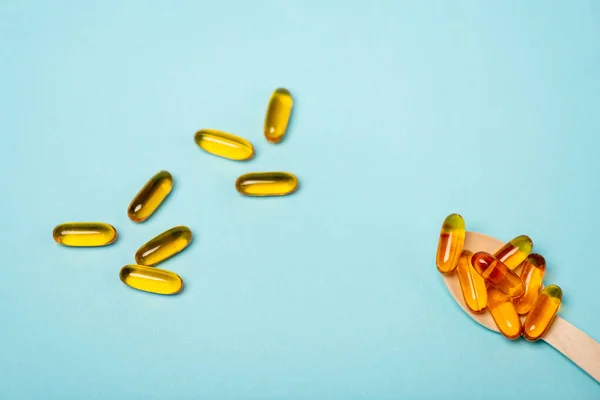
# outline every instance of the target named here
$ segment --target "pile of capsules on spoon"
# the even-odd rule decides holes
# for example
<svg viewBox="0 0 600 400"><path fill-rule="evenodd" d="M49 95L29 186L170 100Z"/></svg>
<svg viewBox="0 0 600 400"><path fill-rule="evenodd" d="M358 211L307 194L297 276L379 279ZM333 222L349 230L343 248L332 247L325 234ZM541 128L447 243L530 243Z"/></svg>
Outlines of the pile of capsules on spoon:
<svg viewBox="0 0 600 400"><path fill-rule="evenodd" d="M192 232L187 226L176 226L158 235L139 248L135 255L135 264L125 265L120 271L120 280L130 287L143 291L159 294L170 295L179 293L183 288L183 279L174 272L153 267L182 251L189 245L192 239ZM117 231L112 225L100 222L70 222L57 225L53 231L53 239L61 245L76 247L95 247L104 246L114 243L117 237ZM287 172L252 172L240 176L234 185L240 194L253 197L282 196L295 192L298 187L298 180L295 175ZM171 192L173 185L173 176L167 171L160 171L151 178L133 199L128 209L128 215L131 221L138 223L146 221L158 208ZM195 133L194 139L198 146L207 152L230 160L243 161L251 159L254 155L253 145L247 140L235 135L212 129L203 129ZM293 106L292 96L287 89L279 88L274 91L270 99L265 118L264 131L265 138L271 143L279 143L286 134Z"/></svg>
<svg viewBox="0 0 600 400"><path fill-rule="evenodd" d="M509 339L513 340L523 335L528 341L536 341L546 333L556 316L562 300L562 290L557 285L550 285L541 290L546 267L544 256L532 252L533 248L533 241L526 235L517 236L493 254L482 252L473 253L463 249L466 235L466 226L463 217L458 214L451 214L444 221L440 234L436 259L437 268L443 275L450 275L457 271L464 300L470 311L477 314L489 311L501 333ZM519 316L526 316L522 324Z"/></svg>

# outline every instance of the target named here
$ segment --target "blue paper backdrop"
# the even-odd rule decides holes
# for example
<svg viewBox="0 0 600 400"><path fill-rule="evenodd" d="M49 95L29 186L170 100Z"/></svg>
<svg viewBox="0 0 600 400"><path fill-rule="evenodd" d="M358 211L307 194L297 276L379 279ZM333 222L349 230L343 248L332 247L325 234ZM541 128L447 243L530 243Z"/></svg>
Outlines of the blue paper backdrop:
<svg viewBox="0 0 600 400"><path fill-rule="evenodd" d="M600 398L600 386L545 343L510 342L476 325L453 302L435 268L434 258L441 221L452 211L464 214L469 228L506 240L527 232L548 261L547 281L559 284L566 292L562 316L600 340L598 240L600 187L600 2L592 1L465 2L423 1L214 1L165 2L129 1L5 1L0 2L0 164L1 170L0 399L439 399ZM177 224L188 224L196 239L187 251L162 265L182 275L187 287L180 296L164 297L134 291L119 282L118 271L147 239ZM51 229L60 222L93 220L112 222L121 235L114 246L94 249L67 249L52 242ZM244 172L281 169L298 174L302 188L290 198L243 199L234 189L234 180ZM130 200L153 173L167 168L177 180L171 197L146 224L132 224L125 214ZM207 127L235 133L252 140L258 153L251 162L237 163L206 154L193 143L194 131ZM270 145L262 136L263 115L273 88L285 85L295 96L294 120L282 145Z"/></svg>

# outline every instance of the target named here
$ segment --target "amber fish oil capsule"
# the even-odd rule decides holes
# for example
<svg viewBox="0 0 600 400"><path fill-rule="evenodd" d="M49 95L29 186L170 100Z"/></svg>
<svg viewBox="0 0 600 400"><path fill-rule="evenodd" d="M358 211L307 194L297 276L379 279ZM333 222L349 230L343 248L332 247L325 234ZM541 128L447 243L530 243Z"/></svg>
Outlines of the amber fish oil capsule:
<svg viewBox="0 0 600 400"><path fill-rule="evenodd" d="M466 225L462 216L458 214L452 214L447 216L443 223L440 234L436 258L436 264L439 271L444 274L451 274L456 268L464 246L466 231Z"/></svg>
<svg viewBox="0 0 600 400"><path fill-rule="evenodd" d="M282 196L290 194L296 191L298 187L298 178L293 174L285 172L257 172L243 175L238 178L235 185L238 192L247 196Z"/></svg>
<svg viewBox="0 0 600 400"><path fill-rule="evenodd" d="M520 275L520 277L525 286L525 292L523 296L514 299L515 308L520 315L527 314L531 309L539 294L545 272L546 266L545 259L540 255L536 253L529 255L523 263Z"/></svg>
<svg viewBox="0 0 600 400"><path fill-rule="evenodd" d="M122 282L131 287L139 290L158 294L171 295L179 293L183 287L183 282L180 276L170 271L141 265L125 265L120 272L120 278Z"/></svg>
<svg viewBox="0 0 600 400"><path fill-rule="evenodd" d="M267 140L272 143L279 143L283 138L286 133L293 106L293 100L289 91L284 88L278 88L272 93L266 114L264 128L264 133Z"/></svg>
<svg viewBox="0 0 600 400"><path fill-rule="evenodd" d="M254 154L254 150L252 144L247 140L238 136L224 132L212 129L203 129L195 133L195 141L199 147L207 152L221 157L239 161L251 159Z"/></svg>
<svg viewBox="0 0 600 400"><path fill-rule="evenodd" d="M114 242L118 236L116 230L111 224L96 222L72 222L60 224L53 229L53 237L56 242L65 246L80 247L95 247L108 245Z"/></svg>
<svg viewBox="0 0 600 400"><path fill-rule="evenodd" d="M516 237L506 244L493 255L495 257L509 268L513 270L522 263L531 252L533 248L533 241L526 235L521 235Z"/></svg>
<svg viewBox="0 0 600 400"><path fill-rule="evenodd" d="M495 288L490 287L488 291L488 300L487 305L497 326L502 334L509 339L513 340L518 338L522 332L522 326L517 312L510 298L506 295Z"/></svg>
<svg viewBox="0 0 600 400"><path fill-rule="evenodd" d="M128 208L128 215L131 220L135 222L142 222L149 218L156 210L170 193L173 186L173 180L171 174L167 171L160 171L151 178L134 198Z"/></svg>
<svg viewBox="0 0 600 400"><path fill-rule="evenodd" d="M490 254L485 252L478 252L473 255L472 260L472 264L476 271L484 278L486 282L490 284L505 294L511 297L518 297L524 294L525 290L524 285L519 276L517 275L505 265Z"/></svg>
<svg viewBox="0 0 600 400"><path fill-rule="evenodd" d="M561 288L555 285L549 285L540 293L524 322L523 334L528 341L535 341L542 337L547 331L551 325L560 307L562 300L562 292Z"/></svg>
<svg viewBox="0 0 600 400"><path fill-rule="evenodd" d="M192 239L192 233L190 229L184 226L177 226L162 233L149 241L138 249L135 255L135 259L137 264L148 266L153 266L180 252L188 246Z"/></svg>
<svg viewBox="0 0 600 400"><path fill-rule="evenodd" d="M484 311L487 305L487 289L484 279L476 272L471 263L471 260L473 253L467 250L463 250L458 263L457 272L464 300L470 310L475 313L480 313Z"/></svg>

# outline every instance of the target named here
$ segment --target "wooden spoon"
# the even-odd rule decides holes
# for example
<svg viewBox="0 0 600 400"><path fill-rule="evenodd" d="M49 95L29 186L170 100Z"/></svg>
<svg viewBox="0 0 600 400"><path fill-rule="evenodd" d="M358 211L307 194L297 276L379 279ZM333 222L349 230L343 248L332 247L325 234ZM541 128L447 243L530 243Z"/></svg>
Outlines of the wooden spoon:
<svg viewBox="0 0 600 400"><path fill-rule="evenodd" d="M546 342L560 352L593 378L600 383L600 344L592 338L559 316L556 317L551 327L541 339ZM465 304L457 274L442 277L450 293L461 308L474 320L481 325L495 332L499 331L490 313L475 314L471 312ZM492 254L505 244L501 241L489 236L474 232L467 232L465 242L464 249L472 252L485 251Z"/></svg>

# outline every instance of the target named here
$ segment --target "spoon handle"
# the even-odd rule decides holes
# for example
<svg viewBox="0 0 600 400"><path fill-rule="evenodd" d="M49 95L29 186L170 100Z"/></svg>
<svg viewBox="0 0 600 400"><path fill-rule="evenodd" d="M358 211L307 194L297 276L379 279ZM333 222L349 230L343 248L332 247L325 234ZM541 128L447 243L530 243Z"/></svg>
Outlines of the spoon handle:
<svg viewBox="0 0 600 400"><path fill-rule="evenodd" d="M544 335L542 339L555 348L598 382L600 383L600 344L595 340L577 328L567 321L557 316L554 321L549 331Z"/></svg>

